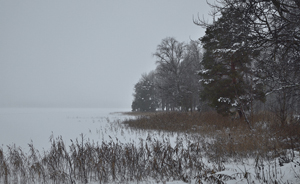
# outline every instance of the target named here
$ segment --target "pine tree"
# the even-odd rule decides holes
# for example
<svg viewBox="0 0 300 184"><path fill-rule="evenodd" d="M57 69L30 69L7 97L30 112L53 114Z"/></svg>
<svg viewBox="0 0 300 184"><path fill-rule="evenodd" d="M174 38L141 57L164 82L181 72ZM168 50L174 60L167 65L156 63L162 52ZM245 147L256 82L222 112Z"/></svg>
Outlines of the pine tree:
<svg viewBox="0 0 300 184"><path fill-rule="evenodd" d="M251 103L256 99L264 101L264 96L262 90L262 85L256 82L252 70L254 63L254 58L257 54L255 50L251 48L251 41L253 38L249 36L250 30L247 23L250 18L247 14L243 14L242 8L226 8L221 11L221 17L211 25L207 26L205 37L200 38L205 50L202 62L203 68L199 73L202 77L203 90L201 92L201 99L206 101L220 113L224 115L230 114L233 109L237 109L241 110L246 118L245 112L251 110Z"/></svg>

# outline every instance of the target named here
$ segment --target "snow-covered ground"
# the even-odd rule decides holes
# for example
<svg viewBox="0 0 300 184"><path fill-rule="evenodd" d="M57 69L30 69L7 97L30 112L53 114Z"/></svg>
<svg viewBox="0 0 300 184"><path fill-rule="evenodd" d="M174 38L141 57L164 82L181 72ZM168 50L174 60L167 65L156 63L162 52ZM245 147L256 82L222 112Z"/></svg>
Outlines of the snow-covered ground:
<svg viewBox="0 0 300 184"><path fill-rule="evenodd" d="M49 138L53 135L54 138L61 135L67 146L70 142L70 139L74 140L83 134L85 139L96 142L109 141L118 139L121 143L134 142L132 141L139 142L139 138L146 139L149 132L141 131L137 133L132 131L122 129L115 123L130 118L134 118L134 116L125 115L121 112L129 112L131 109L120 109L110 108L106 109L102 108L71 108L60 109L56 108L0 108L0 122L1 126L0 133L0 146L4 148L8 145L15 145L25 150L28 148L28 143L33 142L34 147L40 150L50 148ZM152 137L161 136L156 132L150 132ZM176 141L176 134L169 137L171 140ZM162 138L165 135L161 135Z"/></svg>
<svg viewBox="0 0 300 184"><path fill-rule="evenodd" d="M140 137L145 140L150 132L141 132L138 133L115 126L114 121L121 121L127 118L134 118L117 112L122 112L129 111L129 109L0 109L0 146L5 150L6 146L14 144L21 147L25 153L28 148L28 143L33 142L34 147L40 150L46 150L50 148L49 138L52 134L55 138L61 135L67 146L72 138L73 141L82 134L86 140L97 142L116 140L120 142L139 142ZM226 183L262 183L266 179L270 183L276 181L280 183L300 183L300 159L299 152L295 152L295 158L292 162L286 163L280 167L278 159L265 162L259 167L254 167L255 161L250 159L246 159L241 163L224 164L226 170L219 172L215 172L211 173L211 178L223 178ZM142 184L151 183L183 184L183 181L153 181L138 182ZM167 134L161 134L157 132L151 132L151 138L163 139L161 138ZM173 135L167 135L171 142L175 141L178 134ZM190 183L195 183L195 179ZM259 174L260 179L256 178Z"/></svg>

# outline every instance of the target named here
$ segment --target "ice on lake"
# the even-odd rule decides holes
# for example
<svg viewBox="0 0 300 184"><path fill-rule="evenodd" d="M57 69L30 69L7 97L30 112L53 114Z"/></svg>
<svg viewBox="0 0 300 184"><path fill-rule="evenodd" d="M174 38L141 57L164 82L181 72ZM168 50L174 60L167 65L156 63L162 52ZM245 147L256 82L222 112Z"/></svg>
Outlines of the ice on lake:
<svg viewBox="0 0 300 184"><path fill-rule="evenodd" d="M120 129L112 130L112 122L121 121L127 118L134 118L122 114L121 112L129 111L129 109L72 109L42 108L38 109L32 108L2 108L0 111L0 121L1 125L0 134L0 147L4 148L8 145L14 145L19 146L23 149L28 149L28 143L33 142L34 147L40 150L44 149L47 150L50 146L49 138L53 135L54 138L61 136L68 146L71 139L74 140L83 134L85 140L97 142L108 141L111 139L118 139L121 141L129 141L133 137L127 134L131 134L128 131L127 133Z"/></svg>

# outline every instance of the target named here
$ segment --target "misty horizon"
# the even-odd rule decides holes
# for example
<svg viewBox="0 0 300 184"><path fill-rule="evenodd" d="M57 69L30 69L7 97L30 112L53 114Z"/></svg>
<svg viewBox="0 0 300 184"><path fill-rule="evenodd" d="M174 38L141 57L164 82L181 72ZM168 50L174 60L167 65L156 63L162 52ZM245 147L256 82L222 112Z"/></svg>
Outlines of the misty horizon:
<svg viewBox="0 0 300 184"><path fill-rule="evenodd" d="M147 73L156 68L155 61L153 54L161 40L167 37L175 37L178 41L185 42L198 39L204 35L204 29L194 24L193 19L198 16L209 18L208 12L209 8L205 1L174 1L170 2L156 1L95 1L91 2L83 1L0 1L0 23L2 27L0 34L0 74L1 92L0 96L0 107L72 107L130 108L133 98L132 94L135 84L143 73Z"/></svg>

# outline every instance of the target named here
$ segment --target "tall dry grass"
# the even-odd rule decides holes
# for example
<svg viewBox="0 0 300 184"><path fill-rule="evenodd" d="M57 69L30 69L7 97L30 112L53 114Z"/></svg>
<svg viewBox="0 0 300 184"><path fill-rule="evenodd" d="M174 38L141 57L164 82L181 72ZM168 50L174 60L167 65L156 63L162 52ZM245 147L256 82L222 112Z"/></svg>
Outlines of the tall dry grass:
<svg viewBox="0 0 300 184"><path fill-rule="evenodd" d="M299 122L295 121L283 127L278 122L274 121L272 113L266 112L255 115L252 125L253 129L249 129L247 124L241 120L237 120L230 117L223 117L214 112L202 113L192 113L170 112L168 113L157 113L140 116L134 120L128 120L123 123L129 129L138 129L174 132L180 132L183 137L178 137L176 143L171 145L169 137L159 140L149 134L146 140L140 139L139 143L122 143L118 141L113 141L97 143L89 141L82 135L77 139L72 141L71 145L66 146L61 137L50 137L51 148L41 153L30 143L28 153L24 153L20 148L14 145L8 146L6 153L0 146L0 182L5 184L12 183L87 183L91 182L104 183L114 182L119 183L128 183L132 181L146 181L150 179L158 181L177 180L188 182L193 179L197 182L207 181L213 183L223 183L232 177L224 175L215 175L216 172L224 170L224 164L234 162L241 162L252 157L255 161L256 173L255 177L263 182L268 180L262 168L265 160L270 160L280 156L279 165L292 160L294 151L299 151L300 145L299 137L300 127ZM238 177L247 178L249 173L245 172Z"/></svg>
<svg viewBox="0 0 300 184"><path fill-rule="evenodd" d="M224 158L233 158L256 157L258 156L262 158L270 157L270 152L273 158L283 153L288 149L299 150L300 146L300 121L294 121L282 127L280 122L277 118L276 115L270 112L261 112L253 116L252 121L252 129L249 128L246 122L242 119L235 119L229 116L227 118L214 112L196 113L176 112L168 112L164 113L154 113L150 116L146 115L140 115L135 119L131 119L124 122L127 127L133 129L144 129L162 131L188 133L197 137L198 140L202 140L201 143L206 154L210 157L223 157L223 160L227 160ZM199 139L199 137L204 138L209 141L203 141L204 139Z"/></svg>
<svg viewBox="0 0 300 184"><path fill-rule="evenodd" d="M74 140L68 149L61 137L50 139L51 145L51 149L41 154L34 148L32 144L29 144L30 150L28 154L24 154L21 149L15 146L8 146L8 152L5 154L1 148L0 153L0 183L20 183L24 184L29 183L85 183L93 182L104 183L112 182L119 183L127 183L131 181L143 181L153 179L158 181L177 180L189 181L196 176L200 178L205 178L208 173L212 172L210 167L206 166L202 159L200 146L195 147L194 144L184 145L179 141L175 146L171 146L169 138L162 141L154 139L140 140L139 144L129 143L111 142L93 143L85 140L82 134L80 139Z"/></svg>

